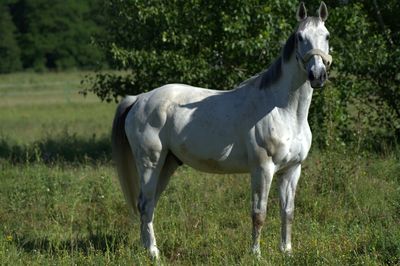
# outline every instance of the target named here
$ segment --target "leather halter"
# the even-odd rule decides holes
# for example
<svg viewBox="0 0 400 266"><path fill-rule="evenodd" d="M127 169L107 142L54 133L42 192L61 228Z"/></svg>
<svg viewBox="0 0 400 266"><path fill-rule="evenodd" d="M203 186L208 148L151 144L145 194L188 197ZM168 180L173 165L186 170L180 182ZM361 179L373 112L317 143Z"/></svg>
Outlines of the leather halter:
<svg viewBox="0 0 400 266"><path fill-rule="evenodd" d="M302 57L298 51L296 56L297 60L299 63L302 70L306 72L306 65L310 60L313 56L317 55L321 57L324 64L327 70L328 70L332 63L332 56L326 53L319 49L311 49Z"/></svg>

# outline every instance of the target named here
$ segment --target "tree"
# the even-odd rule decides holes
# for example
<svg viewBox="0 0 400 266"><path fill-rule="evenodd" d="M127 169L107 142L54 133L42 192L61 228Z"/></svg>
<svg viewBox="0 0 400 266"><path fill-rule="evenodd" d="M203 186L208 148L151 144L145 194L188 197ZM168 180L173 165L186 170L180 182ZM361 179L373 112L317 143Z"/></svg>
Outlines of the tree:
<svg viewBox="0 0 400 266"><path fill-rule="evenodd" d="M400 29L399 18L400 2L396 1L385 1L385 4L378 6L376 0L367 0L362 4L354 4L341 8L341 15L337 17L339 23L346 26L339 29L338 33L341 37L341 41L336 48L342 49L340 56L340 79L345 80L343 88L349 88L354 89L352 93L345 92L347 101L357 108L352 111L357 113L350 122L363 135L362 137L377 146L382 146L383 142L394 143L400 136L400 37L398 33ZM342 31L354 23L354 32Z"/></svg>
<svg viewBox="0 0 400 266"><path fill-rule="evenodd" d="M99 74L92 90L103 99L110 100L120 95L143 92L166 83L181 82L216 89L230 89L243 80L267 67L274 57L278 56L281 45L286 41L295 22L295 13L286 14L286 10L294 10L297 5L294 1L276 1L270 4L255 0L217 1L199 1L195 0L183 1L124 1L113 0L103 2L104 15L107 19L106 29L107 33L98 39L99 44L105 52L114 68L132 71L126 76L115 74ZM271 14L285 14L281 16Z"/></svg>
<svg viewBox="0 0 400 266"><path fill-rule="evenodd" d="M15 34L16 29L11 18L9 11L8 6L3 3L0 7L0 40L1 38L0 47L0 73L8 73L13 71L17 71L21 69L20 52L17 42Z"/></svg>
<svg viewBox="0 0 400 266"><path fill-rule="evenodd" d="M22 0L18 0L12 7L12 11L19 33L19 46L21 47L23 64L24 68L33 68L37 70L42 70L46 68L55 69L65 69L73 67L85 68L86 67L92 67L99 61L101 61L101 55L100 51L91 45L91 36L100 33L101 29L96 23L99 18L93 11L98 7L99 0L88 0L84 1L76 0L58 1L38 0L34 1Z"/></svg>
<svg viewBox="0 0 400 266"><path fill-rule="evenodd" d="M98 37L97 42L106 54L113 68L127 71L122 74L99 73L91 82L91 86L86 91L94 92L103 100L111 101L127 94L136 94L147 91L166 83L179 82L216 89L230 89L241 81L266 68L278 55L282 45L293 30L296 22L294 15L298 2L293 0L281 1L234 0L217 2L197 0L179 1L110 0L103 3L103 11L106 18L106 34ZM335 142L356 142L362 140L377 146L381 145L382 140L393 142L400 136L400 106L399 73L400 55L398 38L400 30L398 22L399 14L398 1L390 0L379 6L388 30L382 30L372 0L356 1L327 1L330 13L327 23L332 34L331 45L334 60L330 83L324 91L316 91L310 114L311 127L319 127L315 140L323 146ZM306 1L310 11L319 6L319 0ZM393 40L394 46L390 43L389 39Z"/></svg>

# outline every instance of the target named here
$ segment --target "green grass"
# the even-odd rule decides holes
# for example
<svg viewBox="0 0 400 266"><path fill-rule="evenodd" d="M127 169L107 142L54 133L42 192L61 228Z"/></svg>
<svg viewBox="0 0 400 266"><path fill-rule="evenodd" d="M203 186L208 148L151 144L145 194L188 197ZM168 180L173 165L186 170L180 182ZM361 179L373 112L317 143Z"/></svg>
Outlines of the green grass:
<svg viewBox="0 0 400 266"><path fill-rule="evenodd" d="M0 142L0 265L147 265L151 263L140 245L138 218L130 220L109 156L108 134L115 105L98 102L93 96L86 99L74 94L79 90L80 72L41 75L21 74L0 77L0 90L3 95L0 99L0 123L3 136ZM214 175L201 173L184 166L176 172L161 199L155 215L155 229L163 263L169 265L400 265L400 166L398 153L394 151L384 155L359 152L344 148L340 151L312 151L304 166L297 193L293 237L294 256L288 258L279 252L280 221L279 217L277 185L278 177L274 180L269 200L267 221L262 234L262 260L254 259L250 252L251 229L250 208L250 181L248 175ZM8 94L2 85L17 79L37 87L16 86L12 94ZM41 95L39 104L20 101L31 91ZM60 81L60 85L45 88L39 85L54 80ZM37 122L28 124L18 122L25 116ZM16 117L2 116L14 110ZM49 103L48 98L56 99L57 103ZM72 95L68 100L64 88Z"/></svg>
<svg viewBox="0 0 400 266"><path fill-rule="evenodd" d="M279 251L279 215L276 179L270 196L267 223L263 231L262 241L263 259L259 263L249 254L251 225L249 210L250 204L249 177L245 175L209 175L200 173L184 167L176 173L161 200L155 216L155 225L158 242L165 263L184 265L193 264L262 264L319 265L326 264L343 265L356 264L379 265L400 263L400 206L399 167L396 157L361 156L354 160L346 154L324 154L314 153L306 165L299 186L293 236L294 253L292 258L284 257ZM36 265L72 263L97 264L145 264L149 262L139 243L138 232L138 219L130 220L111 166L107 164L97 165L81 165L58 164L49 166L41 162L16 165L5 163L1 165L0 212L0 258L4 264L12 264L17 261L30 262Z"/></svg>
<svg viewBox="0 0 400 266"><path fill-rule="evenodd" d="M114 114L115 103L101 104L98 98L93 95L83 96L78 93L82 88L80 83L86 73L74 72L71 73L24 74L0 75L0 120L1 118L0 136L12 142L23 143L28 143L42 138L55 137L66 134L75 135L82 137L103 136L109 134L112 118Z"/></svg>

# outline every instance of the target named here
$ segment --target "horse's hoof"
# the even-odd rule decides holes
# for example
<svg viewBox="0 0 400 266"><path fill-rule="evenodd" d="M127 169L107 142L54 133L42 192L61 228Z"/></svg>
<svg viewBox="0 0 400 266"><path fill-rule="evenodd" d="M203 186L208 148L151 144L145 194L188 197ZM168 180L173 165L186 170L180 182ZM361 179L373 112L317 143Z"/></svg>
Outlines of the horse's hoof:
<svg viewBox="0 0 400 266"><path fill-rule="evenodd" d="M289 257L292 257L293 253L292 254L292 250L286 250L288 251L284 251L284 254Z"/></svg>
<svg viewBox="0 0 400 266"><path fill-rule="evenodd" d="M280 248L283 254L290 257L292 256L292 249L290 245L285 245L287 246L281 246L281 248Z"/></svg>
<svg viewBox="0 0 400 266"><path fill-rule="evenodd" d="M149 250L150 256L152 260L159 260L160 256L160 253L157 247L151 247Z"/></svg>
<svg viewBox="0 0 400 266"><path fill-rule="evenodd" d="M261 259L261 254L260 247L252 247L252 253L257 259Z"/></svg>

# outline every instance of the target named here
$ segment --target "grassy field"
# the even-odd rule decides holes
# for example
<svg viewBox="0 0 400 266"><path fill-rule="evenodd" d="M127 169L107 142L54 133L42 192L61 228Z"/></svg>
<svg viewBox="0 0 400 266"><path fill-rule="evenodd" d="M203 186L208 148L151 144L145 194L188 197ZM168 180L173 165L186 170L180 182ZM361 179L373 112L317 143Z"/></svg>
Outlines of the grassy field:
<svg viewBox="0 0 400 266"><path fill-rule="evenodd" d="M84 98L78 94L82 73L60 73L56 74L15 74L0 77L0 265L151 265L139 242L139 219L130 219L110 159L109 132L115 104L100 103L94 95ZM293 257L285 257L279 251L279 217L277 183L274 179L269 202L267 221L262 237L263 258L259 260L253 258L250 253L251 226L250 211L250 183L248 175L214 175L200 173L184 166L178 170L160 201L155 217L155 227L163 263L169 265L400 265L400 173L399 152L391 151L384 155L343 149L339 151L312 151L305 165L298 189L293 230Z"/></svg>
<svg viewBox="0 0 400 266"><path fill-rule="evenodd" d="M115 104L101 104L97 97L93 95L89 95L85 98L79 94L80 84L86 73L77 73L31 74L22 74L4 75L0 76L0 115L1 119L0 136L11 140L21 144L27 143L49 137L54 137L67 134L76 135L84 137L103 136L109 134L110 128L110 122L113 116Z"/></svg>

